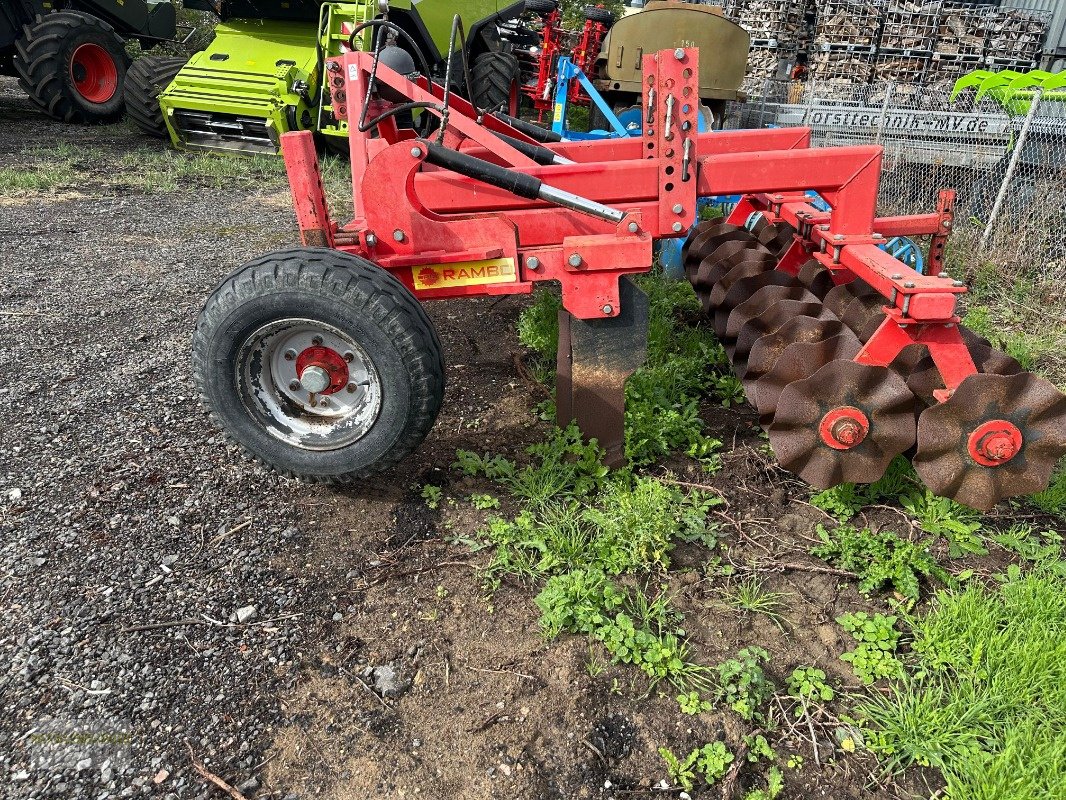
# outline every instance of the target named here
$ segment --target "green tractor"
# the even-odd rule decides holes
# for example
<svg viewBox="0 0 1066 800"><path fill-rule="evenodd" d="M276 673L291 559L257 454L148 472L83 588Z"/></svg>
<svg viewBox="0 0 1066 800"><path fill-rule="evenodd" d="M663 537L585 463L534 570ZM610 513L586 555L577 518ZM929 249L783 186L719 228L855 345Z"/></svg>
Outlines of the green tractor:
<svg viewBox="0 0 1066 800"><path fill-rule="evenodd" d="M499 25L521 17L524 2L502 4L494 0L465 0L459 3L436 0L353 0L345 2L243 0L216 3L211 0L185 0L184 8L214 11L220 18L212 44L188 60L148 56L133 63L126 81L125 98L127 114L146 134L169 139L178 149L243 153L279 153L281 133L297 130L315 130L329 149L347 152L347 123L335 119L322 77L324 60L349 48L370 49L373 28L365 28L353 36L361 24L383 15L403 29L427 57L433 76L440 82L447 71L449 46L454 16L458 12L466 25L466 50L472 86L464 86L463 52L453 53L452 88L484 108L506 107L512 114L517 111L520 64L500 35ZM395 45L410 47L399 39Z"/></svg>
<svg viewBox="0 0 1066 800"><path fill-rule="evenodd" d="M123 85L129 63L125 47L128 40L138 40L145 48L173 38L177 30L175 9L169 0L0 0L0 74L16 75L22 88L36 105L51 117L66 122L87 124L113 121L121 117L123 109Z"/></svg>

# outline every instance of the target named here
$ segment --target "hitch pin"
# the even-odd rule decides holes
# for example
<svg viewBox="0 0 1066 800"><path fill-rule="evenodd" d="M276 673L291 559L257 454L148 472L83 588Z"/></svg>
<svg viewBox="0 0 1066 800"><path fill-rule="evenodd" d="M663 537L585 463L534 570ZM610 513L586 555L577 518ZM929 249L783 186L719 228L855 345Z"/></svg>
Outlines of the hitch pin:
<svg viewBox="0 0 1066 800"><path fill-rule="evenodd" d="M671 94L667 96L666 105L666 112L664 124L664 137L667 141L672 140L673 136L671 129L673 118L673 113L675 102L675 97Z"/></svg>
<svg viewBox="0 0 1066 800"><path fill-rule="evenodd" d="M692 140L686 137L683 144L682 177L682 182L687 182L690 178L689 169L690 165Z"/></svg>
<svg viewBox="0 0 1066 800"><path fill-rule="evenodd" d="M653 121L654 117L655 100L656 96L656 91L654 87L649 89L648 96L648 106L646 116L649 124Z"/></svg>

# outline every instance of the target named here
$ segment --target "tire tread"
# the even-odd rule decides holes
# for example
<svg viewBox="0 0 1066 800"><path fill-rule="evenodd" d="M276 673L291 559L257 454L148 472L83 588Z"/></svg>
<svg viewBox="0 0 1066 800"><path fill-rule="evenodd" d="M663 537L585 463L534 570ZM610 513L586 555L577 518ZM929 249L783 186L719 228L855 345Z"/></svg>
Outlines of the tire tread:
<svg viewBox="0 0 1066 800"><path fill-rule="evenodd" d="M128 70L124 88L124 104L127 116L140 130L149 135L160 138L169 138L169 132L166 126L159 102L159 95L173 80L177 74L187 62L185 58L173 57L146 56L136 60Z"/></svg>
<svg viewBox="0 0 1066 800"><path fill-rule="evenodd" d="M96 115L77 104L65 90L64 82L59 77L65 66L59 61L63 43L67 38L85 29L94 30L101 42L110 39L122 49L123 43L114 28L98 17L76 11L60 11L36 16L34 22L23 25L23 34L15 43L14 65L20 87L40 107L54 118L67 123L88 123L113 121L121 112L121 103L118 112Z"/></svg>
<svg viewBox="0 0 1066 800"><path fill-rule="evenodd" d="M443 350L435 329L421 305L406 287L385 270L363 259L328 248L296 247L271 253L252 260L229 275L211 293L196 323L193 340L193 379L202 402L212 422L254 460L287 476L319 483L345 485L393 466L414 450L431 430L442 403L445 383ZM208 365L205 358L210 331L241 303L261 295L273 285L307 291L328 293L331 297L350 301L354 313L364 313L376 319L380 327L388 332L413 377L411 412L406 425L384 456L368 467L334 475L300 474L268 462L235 439L212 408L208 391Z"/></svg>

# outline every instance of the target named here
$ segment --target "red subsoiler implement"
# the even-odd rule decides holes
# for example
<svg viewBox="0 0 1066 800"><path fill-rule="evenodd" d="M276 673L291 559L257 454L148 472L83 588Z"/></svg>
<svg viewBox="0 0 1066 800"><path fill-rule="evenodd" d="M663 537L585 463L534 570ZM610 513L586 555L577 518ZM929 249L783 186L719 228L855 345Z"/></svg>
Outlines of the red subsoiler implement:
<svg viewBox="0 0 1066 800"><path fill-rule="evenodd" d="M422 442L440 407L444 382L440 344L419 300L530 292L538 281L557 281L562 289L557 406L561 423L575 418L585 435L597 437L614 462L622 459L623 381L643 361L648 301L626 276L650 269L653 239L687 235L686 270L784 467L817 487L877 480L895 455L912 450L916 472L933 492L985 510L1002 498L1043 489L1066 446L1066 396L960 325L955 303L966 287L943 271L943 253L952 224L953 192L943 191L934 214L879 218L874 215L883 149L874 146L809 149L810 130L797 128L697 133L697 51L677 49L644 56L644 136L569 144L552 140L551 133L500 114L483 113L421 76L393 71L373 53L352 52L327 63L335 113L349 120L354 218L342 225L329 217L311 133L286 133L283 149L305 247L263 256L232 274L209 299L197 326L194 367L205 402L223 428L255 456L292 475L349 482L396 462ZM919 274L877 246L893 236L931 236L925 274ZM743 195L729 219L690 226L698 197ZM441 120L432 138L397 126L397 113L422 108ZM816 190L832 210L813 208L805 190Z"/></svg>

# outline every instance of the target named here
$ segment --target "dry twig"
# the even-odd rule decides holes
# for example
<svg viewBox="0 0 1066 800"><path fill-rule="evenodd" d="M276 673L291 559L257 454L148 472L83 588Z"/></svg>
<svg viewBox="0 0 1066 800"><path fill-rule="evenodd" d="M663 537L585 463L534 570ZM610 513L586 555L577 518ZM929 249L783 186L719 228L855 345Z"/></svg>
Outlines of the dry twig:
<svg viewBox="0 0 1066 800"><path fill-rule="evenodd" d="M208 770L203 763L196 757L190 743L186 738L185 743L189 753L190 761L194 769L200 776L228 794L234 800L247 800L247 797L237 789L218 776Z"/></svg>

